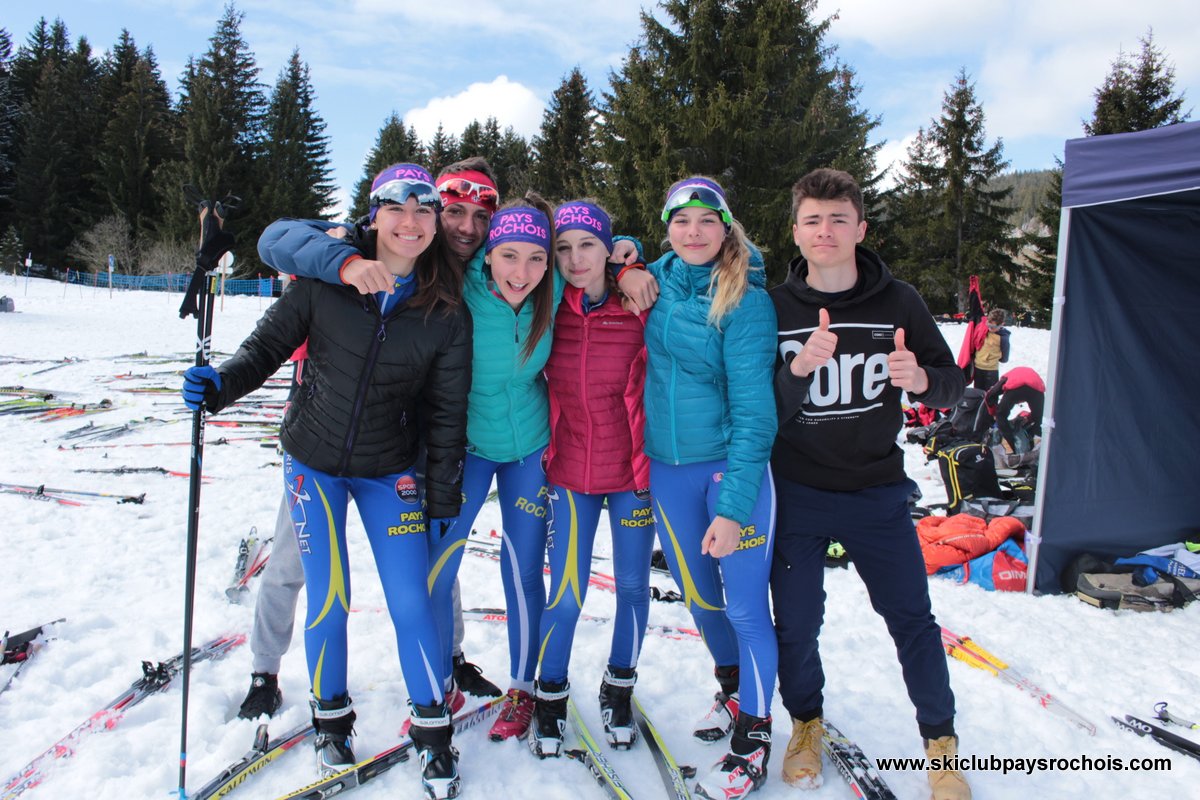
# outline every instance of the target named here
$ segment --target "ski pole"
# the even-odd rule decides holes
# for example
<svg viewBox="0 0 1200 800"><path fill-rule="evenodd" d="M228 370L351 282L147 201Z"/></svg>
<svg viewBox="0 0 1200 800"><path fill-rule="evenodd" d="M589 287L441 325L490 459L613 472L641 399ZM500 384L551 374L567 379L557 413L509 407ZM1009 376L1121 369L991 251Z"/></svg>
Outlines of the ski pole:
<svg viewBox="0 0 1200 800"><path fill-rule="evenodd" d="M241 203L239 198L230 195L216 202L205 199L195 187L184 186L185 197L199 208L201 235L191 282L180 309L181 319L193 314L197 317L197 333L195 347L195 366L207 366L210 357L213 314L213 293L214 272L219 260L234 244L233 236L223 229L224 217ZM181 691L182 697L178 794L180 800L186 800L187 725L190 682L192 638L197 562L200 490L202 483L205 409L202 402L193 415L191 450L185 578L183 662L181 672Z"/></svg>

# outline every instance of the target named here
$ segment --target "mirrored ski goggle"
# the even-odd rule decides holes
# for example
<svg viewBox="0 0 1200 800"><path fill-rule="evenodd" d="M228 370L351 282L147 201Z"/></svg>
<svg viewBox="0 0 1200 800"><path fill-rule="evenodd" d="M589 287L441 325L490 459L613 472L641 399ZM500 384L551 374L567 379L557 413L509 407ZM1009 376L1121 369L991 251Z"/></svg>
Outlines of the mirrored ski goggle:
<svg viewBox="0 0 1200 800"><path fill-rule="evenodd" d="M430 205L440 210L441 206L440 196L434 185L425 181L402 179L385 182L370 193L369 204L376 207L382 204L389 203L403 204L411 197L415 197L420 205Z"/></svg>
<svg viewBox="0 0 1200 800"><path fill-rule="evenodd" d="M452 178L444 181L437 187L440 192L451 194L495 210L499 203L499 192L493 187L485 184L481 184L464 178Z"/></svg>
<svg viewBox="0 0 1200 800"><path fill-rule="evenodd" d="M678 209L688 207L702 207L718 212L723 222L727 225L733 224L733 215L723 196L709 187L698 184L680 186L669 195L663 209L661 217L663 222L668 222L672 212Z"/></svg>

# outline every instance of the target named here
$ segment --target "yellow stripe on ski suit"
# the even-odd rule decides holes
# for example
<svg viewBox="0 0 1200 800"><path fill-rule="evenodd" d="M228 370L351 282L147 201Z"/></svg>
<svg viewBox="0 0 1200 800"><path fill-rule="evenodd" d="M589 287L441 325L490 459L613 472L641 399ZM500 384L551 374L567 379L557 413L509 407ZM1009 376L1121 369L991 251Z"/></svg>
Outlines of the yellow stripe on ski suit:
<svg viewBox="0 0 1200 800"><path fill-rule="evenodd" d="M314 480L313 484L316 488L326 514L329 539L330 555L330 567L329 588L325 602L320 612L307 629L311 630L321 623L324 618L333 607L335 600L339 601L344 612L349 613L349 604L346 596L345 577L342 566L342 560L338 545L337 531L332 512L327 499L318 481Z"/></svg>
<svg viewBox="0 0 1200 800"><path fill-rule="evenodd" d="M724 610L722 606L714 606L704 601L694 583L680 545L665 512L660 504L656 500L657 515L670 541L679 570L679 587L682 592L685 605L690 611L693 602L704 610L718 611Z"/></svg>
<svg viewBox="0 0 1200 800"><path fill-rule="evenodd" d="M568 535L567 552L564 565L564 575L557 594L554 598L546 607L547 611L555 607L565 596L567 588L571 588L577 608L582 608L582 593L580 583L578 559L578 526L577 511L573 493L569 490L564 490L567 498L570 511L570 518ZM544 638L539 651L539 664L544 657L545 650L553 634L553 625Z"/></svg>

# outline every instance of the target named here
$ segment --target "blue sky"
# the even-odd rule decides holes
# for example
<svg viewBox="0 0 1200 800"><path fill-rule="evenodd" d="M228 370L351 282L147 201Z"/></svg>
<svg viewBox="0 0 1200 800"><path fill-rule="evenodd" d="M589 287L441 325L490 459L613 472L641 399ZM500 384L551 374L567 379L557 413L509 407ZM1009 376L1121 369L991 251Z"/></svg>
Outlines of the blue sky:
<svg viewBox="0 0 1200 800"><path fill-rule="evenodd" d="M311 69L318 110L328 125L339 196L345 199L386 116L396 110L428 141L440 119L448 132L457 133L472 119L493 115L529 138L538 128L545 103L568 71L578 64L596 95L607 87L609 75L640 36L639 0L608 0L602 3L460 0L352 0L348 3L309 0L240 0L236 7L245 14L242 32L257 59L263 83L271 87L295 46ZM1177 89L1187 94L1187 109L1200 107L1200 4L1186 0L1010 0L1006 3L965 0L819 0L816 13L822 18L836 14L826 42L837 47L837 57L857 70L862 106L882 120L873 140L885 142L879 166L901 157L915 132L940 112L941 98L961 67L965 67L985 108L988 143L1002 137L1012 169L1049 168L1067 140L1082 135L1081 121L1090 116L1094 94L1119 50L1137 52L1139 37L1152 27L1156 43L1175 64ZM164 77L174 93L187 56L203 54L224 6L222 0L46 0L13 2L0 15L0 23L20 46L40 16L64 20L73 40L85 34L98 55L113 45L123 27L129 29L139 46L153 45ZM644 4L661 19L661 9Z"/></svg>

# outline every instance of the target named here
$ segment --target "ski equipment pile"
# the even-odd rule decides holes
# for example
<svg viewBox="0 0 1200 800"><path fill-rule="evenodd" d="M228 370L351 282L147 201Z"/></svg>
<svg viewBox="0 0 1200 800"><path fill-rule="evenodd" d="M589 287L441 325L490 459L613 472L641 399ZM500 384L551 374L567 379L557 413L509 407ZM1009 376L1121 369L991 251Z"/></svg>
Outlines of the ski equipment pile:
<svg viewBox="0 0 1200 800"><path fill-rule="evenodd" d="M1136 734L1143 737L1149 737L1160 745L1200 761L1200 743L1192 741L1132 715L1125 715L1123 720L1115 716L1111 718L1119 728Z"/></svg>
<svg viewBox="0 0 1200 800"><path fill-rule="evenodd" d="M231 603L240 603L243 597L249 590L249 582L262 572L270 556L269 546L274 537L269 537L264 540L257 537L257 528L252 526L248 536L242 539L240 543L232 581L225 591L227 597Z"/></svg>
<svg viewBox="0 0 1200 800"><path fill-rule="evenodd" d="M110 729L116 726L128 710L150 696L166 689L181 669L184 657L183 653L157 664L146 661L142 662L143 675L124 692L47 749L5 782L0 800L12 800L41 783L54 760L71 757L79 743L91 733ZM190 656L193 663L222 657L231 649L247 640L244 634L219 637L205 644L192 649Z"/></svg>
<svg viewBox="0 0 1200 800"><path fill-rule="evenodd" d="M699 631L693 628L651 623L647 625L647 632L664 638L680 640L700 640ZM463 618L478 621L498 623L506 623L508 618L506 610L497 608L469 608L463 610ZM586 614L580 614L580 620L585 622L601 624L611 622L611 618Z"/></svg>
<svg viewBox="0 0 1200 800"><path fill-rule="evenodd" d="M6 665L15 665L0 687L0 694L7 690L20 673L44 644L43 634L46 628L64 622L66 618L60 618L20 633L11 635L6 631L0 640L1 664Z"/></svg>
<svg viewBox="0 0 1200 800"><path fill-rule="evenodd" d="M826 718L824 722L825 733L822 740L822 747L825 754L854 792L856 796L865 800L896 800L896 796L884 780L872 762L855 742L847 737Z"/></svg>
<svg viewBox="0 0 1200 800"><path fill-rule="evenodd" d="M413 743L409 736L404 736L399 743L368 759L288 794L282 796L277 800L321 800L350 791L384 773L400 762L408 759ZM454 716L453 725L456 734L485 722L497 714L504 697L491 699L469 710L465 710Z"/></svg>
<svg viewBox="0 0 1200 800"><path fill-rule="evenodd" d="M580 749L566 750L565 754L585 765L600 785L613 800L632 800L632 796L626 788L613 767L600 750L599 746L583 720L573 700L567 699L568 714L580 745Z"/></svg>
<svg viewBox="0 0 1200 800"><path fill-rule="evenodd" d="M311 736L315 731L311 722L307 722L274 739L269 739L267 725L262 723L257 730L253 746L240 760L230 765L195 793L189 796L188 800L205 800L216 797L223 797L230 793L249 777L255 774L282 755Z"/></svg>
<svg viewBox="0 0 1200 800"><path fill-rule="evenodd" d="M973 667L991 673L1032 696L1047 710L1067 720L1091 735L1096 735L1096 725L1074 711L1026 677L986 650L969 637L962 637L943 627L942 632L943 645L949 655Z"/></svg>
<svg viewBox="0 0 1200 800"><path fill-rule="evenodd" d="M695 777L696 768L688 766L680 766L675 760L658 730L647 716L636 694L632 698L633 710L637 724L644 740L654 756L656 764L670 800L691 800L692 796L685 781Z"/></svg>

